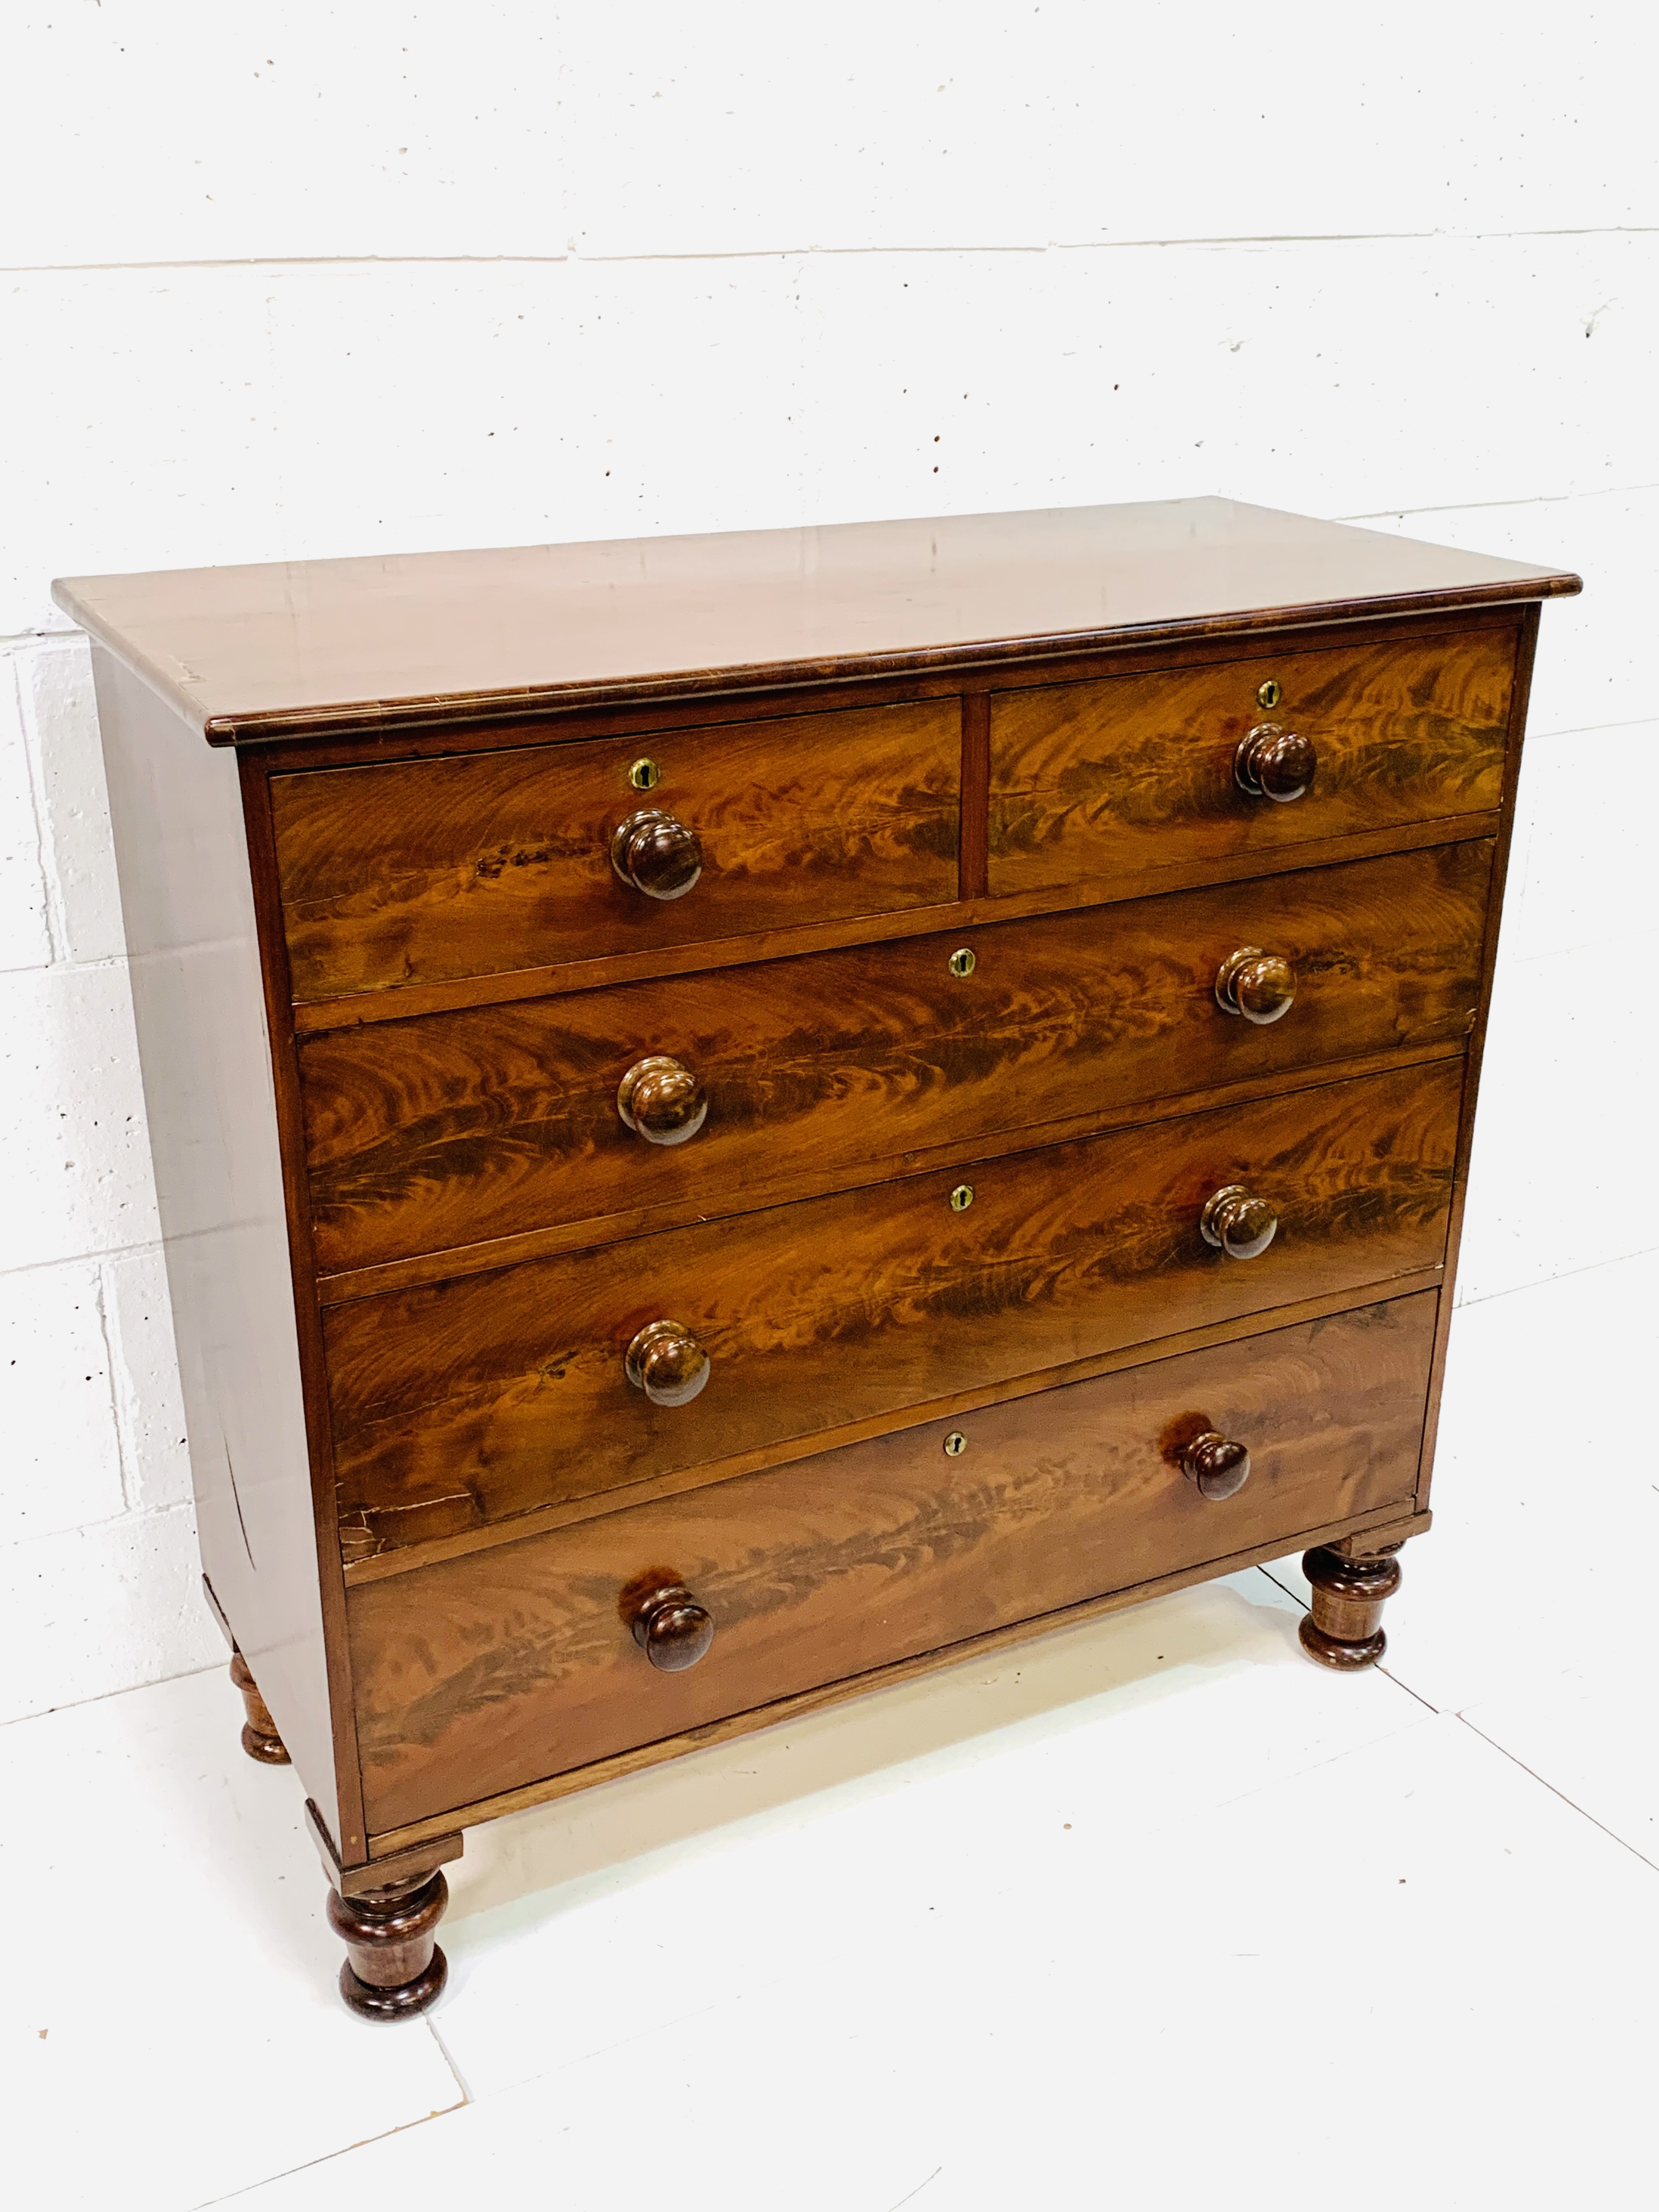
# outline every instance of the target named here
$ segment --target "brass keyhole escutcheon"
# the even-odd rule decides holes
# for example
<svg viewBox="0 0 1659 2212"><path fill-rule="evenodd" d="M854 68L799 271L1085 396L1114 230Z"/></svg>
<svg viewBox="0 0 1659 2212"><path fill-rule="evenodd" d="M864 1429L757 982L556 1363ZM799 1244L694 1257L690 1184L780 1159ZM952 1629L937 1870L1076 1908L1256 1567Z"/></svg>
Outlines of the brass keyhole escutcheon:
<svg viewBox="0 0 1659 2212"><path fill-rule="evenodd" d="M1282 696L1281 687L1277 680L1269 678L1264 681L1259 687L1255 695L1258 706L1264 709L1272 709L1279 704Z"/></svg>
<svg viewBox="0 0 1659 2212"><path fill-rule="evenodd" d="M975 1194L973 1185L963 1183L954 1187L950 1194L949 1201L951 1209L957 1212L966 1212L974 1203Z"/></svg>
<svg viewBox="0 0 1659 2212"><path fill-rule="evenodd" d="M971 948L963 947L952 952L947 963L950 974L959 980L972 975L976 966L976 955Z"/></svg>
<svg viewBox="0 0 1659 2212"><path fill-rule="evenodd" d="M650 757L641 757L632 763L629 771L629 782L633 788L639 791L648 791L655 788L661 781L661 771L658 763Z"/></svg>
<svg viewBox="0 0 1659 2212"><path fill-rule="evenodd" d="M967 1449L967 1440L963 1432L953 1431L946 1434L943 1441L943 1449L946 1455L955 1457L962 1455Z"/></svg>

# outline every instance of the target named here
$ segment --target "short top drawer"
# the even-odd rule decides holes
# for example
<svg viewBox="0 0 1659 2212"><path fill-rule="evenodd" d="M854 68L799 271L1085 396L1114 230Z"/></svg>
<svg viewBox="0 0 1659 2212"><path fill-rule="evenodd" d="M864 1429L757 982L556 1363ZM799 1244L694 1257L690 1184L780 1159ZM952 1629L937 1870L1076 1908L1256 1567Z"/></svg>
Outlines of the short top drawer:
<svg viewBox="0 0 1659 2212"><path fill-rule="evenodd" d="M1174 868L1199 868L1309 843L1498 808L1517 636L1504 628L1322 651L1264 653L1238 661L997 694L992 696L988 889L1002 896ZM1239 750L1257 729L1279 730L1306 741L1313 755L1312 778L1299 797L1280 799L1243 787Z"/></svg>
<svg viewBox="0 0 1659 2212"><path fill-rule="evenodd" d="M733 937L777 927L939 903L956 897L960 748L959 706L951 698L832 714L278 775L271 786L277 866L295 999L300 1002ZM612 836L629 817L645 808L667 812L696 833L702 869L689 892L666 900L626 884L612 865ZM654 780L641 789L629 773L641 759L653 763Z"/></svg>

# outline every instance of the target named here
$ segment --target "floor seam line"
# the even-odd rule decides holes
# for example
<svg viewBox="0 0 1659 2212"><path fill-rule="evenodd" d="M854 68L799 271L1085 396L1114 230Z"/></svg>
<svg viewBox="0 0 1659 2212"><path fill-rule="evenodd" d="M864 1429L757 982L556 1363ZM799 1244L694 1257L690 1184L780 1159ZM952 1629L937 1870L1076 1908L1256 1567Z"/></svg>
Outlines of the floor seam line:
<svg viewBox="0 0 1659 2212"><path fill-rule="evenodd" d="M1453 1717L1486 1742L1571 1809L1658 1875L1659 1864L1587 1810L1508 1748L1487 1734L1461 1711Z"/></svg>
<svg viewBox="0 0 1659 2212"><path fill-rule="evenodd" d="M444 2062L450 2070L465 2104L470 2106L477 2101L469 2084L445 2041L437 2021L428 2014L423 2024L437 2046Z"/></svg>
<svg viewBox="0 0 1659 2212"><path fill-rule="evenodd" d="M0 1730L50 1719L58 1713L70 1712L206 1674L214 1674L225 1670L228 1662L217 1658L176 1674L161 1676L151 1681L125 1685L101 1691L82 1698L70 1700L31 1712L15 1714L0 1719ZM118 1516L116 1519L137 1519L137 1516Z"/></svg>
<svg viewBox="0 0 1659 2212"><path fill-rule="evenodd" d="M280 2180L344 2159L356 2152L429 2124L465 2106L450 2106L437 2110L299 2164L264 2176L224 2194L198 2201L190 2212L213 2212L213 2207L228 2203Z"/></svg>
<svg viewBox="0 0 1659 2212"><path fill-rule="evenodd" d="M1413 1689L1391 1669L1378 1663L1377 1671L1424 1707L1425 1711L1439 1717L1444 1710L1436 1705L1425 1697Z"/></svg>

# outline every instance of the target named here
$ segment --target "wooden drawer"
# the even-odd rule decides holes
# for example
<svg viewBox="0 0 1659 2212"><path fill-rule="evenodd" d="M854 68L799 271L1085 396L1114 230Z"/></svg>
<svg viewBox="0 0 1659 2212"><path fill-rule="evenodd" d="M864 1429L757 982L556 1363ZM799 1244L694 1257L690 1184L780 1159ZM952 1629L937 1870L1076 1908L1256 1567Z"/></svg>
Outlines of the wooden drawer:
<svg viewBox="0 0 1659 2212"><path fill-rule="evenodd" d="M1458 635L1307 653L1265 653L1238 661L992 696L988 888L996 896L1219 864L1318 841L1498 808L1516 644L1513 629L1486 629ZM1239 745L1253 728L1267 723L1310 741L1317 760L1310 787L1287 804L1245 793L1234 771ZM1270 709L1258 697L1270 684L1283 694Z"/></svg>
<svg viewBox="0 0 1659 2212"><path fill-rule="evenodd" d="M497 1523L538 1507L647 1481L687 1480L784 1446L1175 1333L1437 1267L1443 1263L1462 1072L1461 1059L1327 1086L478 1274L335 1305L324 1316L343 1541L349 1559ZM653 1406L625 1377L623 1355L637 1329L665 1317L687 1325L713 1360L708 1386L688 1405ZM1258 1258L1227 1258L1200 1235L1200 1214L1214 1190L1246 1182L1279 1212L1279 1236ZM966 1187L973 1203L954 1211L951 1196Z"/></svg>
<svg viewBox="0 0 1659 2212"><path fill-rule="evenodd" d="M278 872L295 999L301 1002L744 935L760 930L944 902L957 896L960 708L949 699L833 714L275 776L270 783ZM643 807L666 810L696 830L703 851L702 875L687 894L666 902L624 884L611 863L611 834L627 817ZM643 757L655 762L661 781L649 792L630 787L629 768Z"/></svg>
<svg viewBox="0 0 1659 2212"><path fill-rule="evenodd" d="M1430 1292L1162 1362L902 1432L659 1503L386 1578L349 1593L350 1647L368 1823L381 1832L780 1699L1167 1575L1279 1542L1411 1498L1417 1471L1437 1300ZM689 1672L659 1674L647 1662L621 1615L623 1592L655 1569L684 1581L715 1623L713 1646ZM1246 1444L1252 1462L1246 1486L1223 1502L1206 1501L1177 1466L1182 1445L1210 1427ZM959 1457L941 1449L951 1429L967 1438Z"/></svg>
<svg viewBox="0 0 1659 2212"><path fill-rule="evenodd" d="M310 1036L299 1048L318 1258L325 1272L349 1269L568 1224L602 1222L626 1235L653 1206L729 1210L793 1180L823 1183L927 1149L1321 1063L1463 1038L1476 1009L1492 844L1474 841L1164 898L506 1006L495 1006ZM691 1140L670 1147L646 1143L618 1118L616 1094L624 1071L648 1054L676 1055L704 1085L708 1120ZM1297 969L1295 1004L1268 1027L1221 1012L1213 988L1221 961L1249 944L1284 954ZM972 975L954 977L949 957L962 945L975 952Z"/></svg>

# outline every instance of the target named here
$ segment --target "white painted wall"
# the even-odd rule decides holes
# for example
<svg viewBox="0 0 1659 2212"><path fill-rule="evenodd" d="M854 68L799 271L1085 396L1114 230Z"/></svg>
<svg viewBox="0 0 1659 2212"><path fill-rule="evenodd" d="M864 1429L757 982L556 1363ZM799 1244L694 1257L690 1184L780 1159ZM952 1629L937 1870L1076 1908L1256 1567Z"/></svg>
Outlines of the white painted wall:
<svg viewBox="0 0 1659 2212"><path fill-rule="evenodd" d="M1579 568L1586 599L1547 612L1462 1291L1480 1299L1659 1244L1644 1187L1652 1118L1651 976L1659 947L1648 855L1659 794L1646 652L1659 521L1659 149L1650 122L1650 19L1638 4L1266 0L1259 7L844 0L822 21L772 4L472 0L463 9L274 0L257 12L194 0L19 0L8 16L0 154L0 1714L39 1711L216 1661L221 1650L198 1600L189 1492L84 647L49 605L53 574L1220 492Z"/></svg>

